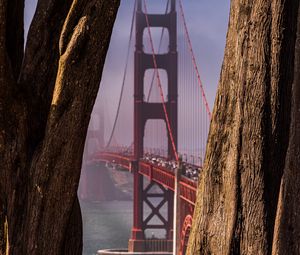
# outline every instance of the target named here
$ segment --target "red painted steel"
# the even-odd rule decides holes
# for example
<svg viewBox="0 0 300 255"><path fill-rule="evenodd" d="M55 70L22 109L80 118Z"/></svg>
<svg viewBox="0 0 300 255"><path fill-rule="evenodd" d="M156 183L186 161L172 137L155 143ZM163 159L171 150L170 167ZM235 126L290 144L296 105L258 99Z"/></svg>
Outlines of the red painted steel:
<svg viewBox="0 0 300 255"><path fill-rule="evenodd" d="M168 130L168 160L172 159L178 161L177 146L178 126L177 128L178 116L178 83L177 24L176 1L171 0L171 7L168 13L159 15L153 14L147 14L146 0L144 0L144 12L142 8L142 0L137 0L135 19L136 21L136 43L134 71L134 134L133 153L124 153L117 149L113 151L106 149L91 155L87 155L86 158L89 164L101 162L105 162L114 167L122 169L133 173L134 179L134 202L132 235L129 244L129 250L138 252L143 251L151 251L154 246L158 249L165 249L169 250L172 245L173 219L173 196L175 180L175 172L169 168L143 160L144 152L144 143L145 125L148 119L161 119L165 121ZM197 192L197 182L182 175L179 184L179 190L181 201L180 207L181 241L181 246L180 255L185 254L187 240L192 222L192 217L194 210ZM147 69L155 69L162 101L161 103L152 103L144 100L144 77ZM152 27L163 27L169 31L169 37L170 41L169 52L165 54L155 54L150 28ZM210 113L193 52L185 21L181 1L180 6L181 16L184 22L185 30L192 57L208 115L210 116ZM145 232L148 229L164 229L166 232L166 238L162 240L158 240L146 239ZM168 78L168 100L164 101L165 96L162 89L158 69L163 69L167 72ZM145 28L148 29L152 53L147 55L144 51L143 38ZM87 138L87 140L99 137L98 131L92 131ZM155 215L161 220L162 224L155 225L150 223ZM153 185L157 185L162 193L155 194L150 192ZM144 203L150 208L151 213L146 217L144 217ZM159 210L165 205L167 205L167 216L163 215ZM162 198L158 205L151 201L151 198L158 198ZM149 184L145 186L144 180L149 179ZM103 131L100 136L103 137Z"/></svg>
<svg viewBox="0 0 300 255"><path fill-rule="evenodd" d="M148 204L152 212L156 212L156 208L152 207L148 199L148 195L144 188L144 175L151 179L153 183L157 183L162 189L168 189L169 187L165 185L168 181L172 184L168 178L174 178L170 173L168 174L153 166L146 166L139 163L144 154L144 143L145 127L147 120L156 119L161 119L165 121L168 127L169 134L168 139L168 150L169 158L178 159L177 150L177 108L178 86L177 82L178 78L177 65L177 34L176 19L175 0L171 0L171 9L169 13L160 15L153 14L149 15L143 11L142 4L142 0L138 0L136 14L136 37L134 65L134 149L133 153L134 165L133 169L134 179L134 211L132 236L129 242L129 249L132 251L141 251L141 240L145 240L145 230L153 227L148 221L144 221L144 203ZM161 103L150 103L144 100L144 80L145 72L149 69L153 69L157 70L159 68L166 70L168 77L168 101L164 103L163 94ZM153 51L152 55L145 53L143 44L144 30L151 27L166 27L169 31L170 37L169 52L165 54L156 55ZM170 236L172 225L171 210L173 210L172 205L172 197L165 192L165 198L168 212L166 218L164 218L165 226L156 227L167 230L167 236ZM156 73L159 80L158 71Z"/></svg>
<svg viewBox="0 0 300 255"><path fill-rule="evenodd" d="M174 172L169 169L165 167L156 165L146 161L140 160L138 164L138 174L144 176L150 180L163 186L172 191L174 191L174 185L175 177ZM129 172L133 172L133 167L134 161L132 156L125 156L121 155L116 152L100 152L93 155L89 161L89 165L90 164L98 162L103 162L112 163L120 166ZM193 181L186 177L182 175L180 183L180 196L184 201L192 206L195 206L196 197L197 189L197 182Z"/></svg>
<svg viewBox="0 0 300 255"><path fill-rule="evenodd" d="M141 160L137 163L131 155L126 156L122 155L117 152L107 152L103 151L92 155L88 164L91 164L99 162L104 162L117 165L125 170L134 173L134 177L143 178L143 176L149 180L151 186L154 182L158 184L164 192L164 199L163 204L172 201L174 188L175 176L173 171L165 167L153 164L147 161ZM181 246L180 255L184 255L185 253L186 246L189 233L192 222L192 217L194 210L196 200L197 188L197 182L194 181L182 175L180 183L180 196L182 200L181 205ZM134 209L140 212L141 228L132 228L132 239L135 243L135 246L131 249L139 249L139 244L142 247L148 247L149 240L145 239L144 232L145 228L147 228L147 219L143 222L143 207L138 206L138 207ZM140 190L139 194L143 193L142 201L147 201L147 203L152 210L153 215L160 215L158 210L149 202L148 198L154 195L148 193L149 186L144 189L143 187L135 187ZM164 221L164 225L156 226L148 225L148 228L162 228L166 230L168 238L164 241L160 240L156 242L171 242L172 231L170 223ZM173 217L171 210L169 216L169 217ZM139 182L135 183L139 185ZM171 248L171 245L167 246Z"/></svg>
<svg viewBox="0 0 300 255"><path fill-rule="evenodd" d="M138 188L145 191L141 201L145 201L152 210L152 215L143 220L142 204L134 203L135 210L139 211L141 218L136 220L141 220L141 228L136 227L132 229L132 234L131 239L134 244L132 248L133 250L137 250L141 247L148 247L152 241L145 238L144 232L145 228L161 228L167 230L167 239L164 241L159 239L159 242L165 242L170 244L165 247L171 247L170 243L172 238L172 225L164 219L162 215L159 213L159 209L166 203L172 201L174 189L175 175L173 171L165 167L156 165L144 160L140 160L138 163L133 160L133 156L129 155L125 156L116 152L99 152L92 155L89 164L100 162L105 162L110 164L114 164L130 172L139 172L133 176L140 178L143 176L149 180L150 184L144 190L143 186ZM192 217L196 201L197 189L197 182L194 181L182 175L179 188L180 190L180 198L182 199L181 206L181 244L180 255L184 255L185 253L187 241L192 221ZM149 201L149 197L153 197L154 194L149 193L150 188L154 183L157 183L163 192L162 196L164 198L161 205L155 206ZM155 215L163 219L163 225L146 225L151 219ZM173 217L172 212L170 211L169 217ZM169 205L170 208L173 207Z"/></svg>
<svg viewBox="0 0 300 255"><path fill-rule="evenodd" d="M154 49L154 44L152 38L150 27L150 25L147 8L146 1L144 0L145 14L146 21L148 33L149 35L152 53L153 65L154 65L155 73L157 78L161 99L161 104L163 108L165 120L167 125L168 132L174 156L177 162L179 159L177 150L177 146L175 142L175 137L171 126L170 117L168 114L167 108L167 104L164 99L164 95L161 82L160 76L158 71L158 67L155 50ZM171 102L177 104L177 99L176 102Z"/></svg>
<svg viewBox="0 0 300 255"><path fill-rule="evenodd" d="M186 252L187 244L190 233L193 218L192 217L189 213L185 218L182 225L181 238L180 251L180 255L184 255Z"/></svg>

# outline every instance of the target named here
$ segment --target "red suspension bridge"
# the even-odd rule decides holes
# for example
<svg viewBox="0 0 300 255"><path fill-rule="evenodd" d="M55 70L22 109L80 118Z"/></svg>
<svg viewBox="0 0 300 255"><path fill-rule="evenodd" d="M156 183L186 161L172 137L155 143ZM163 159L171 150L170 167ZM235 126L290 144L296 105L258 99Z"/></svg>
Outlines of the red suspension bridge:
<svg viewBox="0 0 300 255"><path fill-rule="evenodd" d="M129 171L133 174L134 182L134 209L132 233L129 242L129 252L166 252L179 251L175 254L185 254L186 245L192 221L192 217L196 199L196 191L198 179L201 172L211 115L194 54L185 18L184 8L181 0L168 0L164 6L161 14L151 13L150 1L142 0L136 0L133 11L130 35L127 51L127 58L114 121L110 122L103 112L94 113L86 142L85 158L88 164L104 162L109 166L115 166ZM106 113L110 111L108 101L111 96L106 94L102 86L100 96ZM164 231L164 238L154 239L148 236L146 231L159 230ZM174 233L176 227L179 241L173 245ZM174 200L174 192L178 183L178 201ZM177 179L176 172L180 164L181 174ZM174 205L177 209L176 216L173 215ZM178 218L177 224L173 225L174 217Z"/></svg>

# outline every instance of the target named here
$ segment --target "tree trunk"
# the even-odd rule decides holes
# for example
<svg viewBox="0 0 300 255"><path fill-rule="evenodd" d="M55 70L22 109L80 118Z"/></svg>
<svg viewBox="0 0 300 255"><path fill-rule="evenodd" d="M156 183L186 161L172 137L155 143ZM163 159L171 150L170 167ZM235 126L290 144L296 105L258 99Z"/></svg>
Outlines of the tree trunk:
<svg viewBox="0 0 300 255"><path fill-rule="evenodd" d="M300 176L299 172L300 160L300 18L298 18L297 30L297 38L295 50L294 83L293 81L292 94L291 123L290 130L289 145L286 157L286 161L284 173L281 182L277 211L274 234L273 249L273 254L300 254L300 208L299 204L300 198ZM298 17L300 17L300 8L298 12Z"/></svg>
<svg viewBox="0 0 300 255"><path fill-rule="evenodd" d="M7 244L8 246L7 240L8 236L7 229L6 214L6 210L3 205L5 204L3 203L1 203L0 206L0 255L4 255L6 254Z"/></svg>
<svg viewBox="0 0 300 255"><path fill-rule="evenodd" d="M193 225L189 242L187 254L280 254L299 254L299 223L300 219L299 208L299 192L295 196L293 191L299 191L300 179L296 165L299 161L299 135L295 132L299 125L299 74L299 64L297 58L299 51L299 37L296 42L299 1L267 0L244 1L240 0L231 0L230 19L223 65L211 123L204 167L199 185ZM295 46L298 52L296 55Z"/></svg>
<svg viewBox="0 0 300 255"><path fill-rule="evenodd" d="M90 116L97 93L112 29L120 0L107 1L103 0L68 0L64 1L54 0L40 0L29 33L24 56L23 51L23 14L24 2L20 0L0 0L0 189L1 207L8 209L0 212L0 252L7 254L78 254L82 254L82 227L81 214L77 194L84 143ZM9 252L4 252L2 242L4 244L3 221L6 217L8 221Z"/></svg>

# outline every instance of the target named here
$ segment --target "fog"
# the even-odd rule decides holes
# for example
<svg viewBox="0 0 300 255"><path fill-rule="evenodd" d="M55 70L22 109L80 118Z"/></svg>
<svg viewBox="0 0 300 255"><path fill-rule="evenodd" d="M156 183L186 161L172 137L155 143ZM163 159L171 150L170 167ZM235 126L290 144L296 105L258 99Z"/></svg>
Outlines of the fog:
<svg viewBox="0 0 300 255"><path fill-rule="evenodd" d="M229 0L183 0L186 19L203 85L211 110L212 110L219 78L224 51L229 12ZM85 154L90 154L100 149L109 138L117 110L124 72L134 0L122 0L113 31L111 41L107 55L101 81L99 92L92 116L89 130L100 130L99 138L87 143ZM120 208L114 204L97 204L96 206L82 203L84 223L84 236L85 254L91 254L98 248L113 245L115 241L110 239L122 232L122 236L117 237L120 245L124 245L128 237L132 212L131 202L122 202L121 206L124 210L124 214L116 213ZM116 135L113 142L129 146L132 142L133 130L133 107L132 103L133 95L133 47L132 47L125 87L124 98L122 103ZM195 127L187 123L186 115L192 119L196 119L191 115L192 109L191 105L178 112L183 119L180 128L184 130L178 132L183 138L178 139L184 140L180 147L187 153L193 153L188 151L188 147L193 147L194 153L204 153L203 140L201 145L193 144L200 139L201 132L195 136L201 124L200 117L196 122ZM146 131L146 135L150 134L156 137L157 142L147 136L145 139L147 145L155 144L164 149L166 148L166 134L165 125L152 123L147 128L151 131ZM113 176L115 172L105 172L103 164L97 168L105 174L101 178L106 178L108 185L120 185L120 176L125 186L118 189L127 189L131 186L130 181L131 176L119 175L117 179ZM37 0L25 0L25 39L26 39L29 27L36 8ZM148 11L153 13L160 12L165 9L166 1L158 0L146 0L149 5ZM161 30L155 28L152 32L156 45L159 40ZM193 90L184 92L186 99L193 97ZM183 69L179 72L179 83L184 80ZM104 190L94 189L94 197L98 197L96 192L106 194ZM107 224L114 224L122 230L113 232L112 226ZM165 75L161 70L162 83L167 84ZM184 36L179 31L178 40L184 40ZM153 73L146 73L148 81L152 78ZM105 239L105 231L114 233ZM100 177L95 174L95 183ZM83 161L83 165L85 170L87 162ZM110 216L115 213L115 217L105 218ZM166 88L163 95L167 96ZM168 49L165 44L163 50ZM149 90L149 83L145 90ZM196 97L195 100L203 100ZM189 136L183 136L187 132ZM109 190L110 196L113 191ZM154 98L150 100L158 100Z"/></svg>

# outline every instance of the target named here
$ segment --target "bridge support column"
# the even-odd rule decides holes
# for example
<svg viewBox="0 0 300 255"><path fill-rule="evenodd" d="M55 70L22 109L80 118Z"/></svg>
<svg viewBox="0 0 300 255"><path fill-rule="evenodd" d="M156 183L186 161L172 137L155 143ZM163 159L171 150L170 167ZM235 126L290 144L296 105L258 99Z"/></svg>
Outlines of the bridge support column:
<svg viewBox="0 0 300 255"><path fill-rule="evenodd" d="M140 184L138 192L135 193L134 198L134 220L134 224L131 237L128 248L129 252L172 252L172 233L173 215L172 217L173 209L173 196L170 190L159 184L152 181L150 176L149 180L144 180L140 173L133 178L138 178L136 183ZM155 232L160 236L155 236L154 233L157 229L160 232ZM135 184L135 188L138 188Z"/></svg>
<svg viewBox="0 0 300 255"><path fill-rule="evenodd" d="M128 246L128 250L132 252L135 251L144 251L144 245L143 241L145 238L144 232L142 228L143 212L143 206L142 208L143 200L142 196L143 184L143 176L138 173L138 161L134 161L133 163L132 161L132 169L134 176L134 202L133 200L134 205L133 218L133 226L132 230L131 237L129 240Z"/></svg>
<svg viewBox="0 0 300 255"><path fill-rule="evenodd" d="M181 227L180 229L181 223L181 207L180 200L181 202L180 193L180 181L182 169L182 163L180 158L179 165L175 170L174 199L174 224L173 231L174 229L173 238L173 254L175 255L179 255L180 248L181 232Z"/></svg>
<svg viewBox="0 0 300 255"><path fill-rule="evenodd" d="M174 211L173 212L174 204L174 195L173 191L169 190L167 190L168 202L168 224L167 234L167 238L171 240L173 239L173 219L174 219L173 215Z"/></svg>

